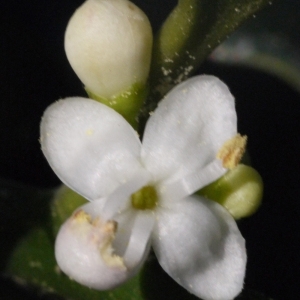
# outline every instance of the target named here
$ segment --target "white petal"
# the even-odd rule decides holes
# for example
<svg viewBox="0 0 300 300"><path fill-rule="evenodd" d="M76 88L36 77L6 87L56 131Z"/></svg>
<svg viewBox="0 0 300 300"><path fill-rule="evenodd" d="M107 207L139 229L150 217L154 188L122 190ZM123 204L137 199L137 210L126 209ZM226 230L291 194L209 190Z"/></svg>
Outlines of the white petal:
<svg viewBox="0 0 300 300"><path fill-rule="evenodd" d="M221 161L216 159L201 169L196 171L195 173L190 174L175 181L171 182L164 181L160 186L160 196L167 200L172 202L176 199L181 199L193 194L198 190L216 180L227 172L228 170L223 167Z"/></svg>
<svg viewBox="0 0 300 300"><path fill-rule="evenodd" d="M114 235L114 223L110 222L102 222L99 218L97 221L91 222L83 211L77 211L72 217L67 220L61 228L56 239L55 248L55 254L57 262L62 271L79 283L94 289L104 290L113 288L124 282L135 274L137 270L128 270L124 264L123 260L119 256L114 256L112 252L111 241Z"/></svg>
<svg viewBox="0 0 300 300"><path fill-rule="evenodd" d="M151 213L128 209L112 220L107 220L101 215L105 206L105 199L98 200L88 203L77 210L62 226L56 239L55 248L55 254L57 262L62 271L78 282L91 288L102 290L110 289L116 287L136 274L140 269L148 255L150 250L150 239L155 221L155 216Z"/></svg>
<svg viewBox="0 0 300 300"><path fill-rule="evenodd" d="M147 123L143 139L142 154L143 161L147 169L157 176L157 179L178 179L204 166L215 159L217 152L224 142L235 135L237 131L237 120L233 97L225 84L215 77L203 75L192 78L182 83L173 89L161 102Z"/></svg>
<svg viewBox="0 0 300 300"><path fill-rule="evenodd" d="M224 208L215 202L202 198L190 197L180 201L173 203L172 206L163 208L159 211L157 226L154 230L153 241L154 250L163 269L176 281L189 291L199 297L206 300L231 300L242 290L245 272L246 258L245 242L240 233L234 220Z"/></svg>
<svg viewBox="0 0 300 300"><path fill-rule="evenodd" d="M110 108L93 100L78 97L74 97L59 101L50 106L45 112L41 124L41 142L43 152L52 168L60 179L67 185L85 197L91 200L105 196L109 194L118 186L129 179L135 173L141 168L139 160L140 154L140 142L136 133L123 117Z"/></svg>
<svg viewBox="0 0 300 300"><path fill-rule="evenodd" d="M128 244L127 248L124 254L124 261L126 266L132 268L138 264L142 257L144 258L147 251L147 246L150 246L149 239L152 233L153 227L155 223L155 218L153 213L145 211L147 212L139 212L136 217L135 221L130 238Z"/></svg>
<svg viewBox="0 0 300 300"><path fill-rule="evenodd" d="M139 173L130 180L116 189L115 191L106 198L93 201L81 207L88 214L94 219L99 218L104 221L113 220L117 225L117 229L115 233L115 238L111 245L114 249L114 253L122 258L126 267L131 270L138 269L147 257L150 249L150 242L149 242L155 222L155 217L152 211L145 211L137 210L132 208L130 195L135 192L148 183L151 179L148 172L146 171L143 173Z"/></svg>
<svg viewBox="0 0 300 300"><path fill-rule="evenodd" d="M118 229L116 233L115 239L113 243L114 252L118 255L124 259L124 263L128 269L138 271L146 259L150 251L150 245L151 247L150 239L155 221L154 215L150 213L138 211L133 209L128 209L117 215L114 219L118 225Z"/></svg>
<svg viewBox="0 0 300 300"><path fill-rule="evenodd" d="M116 214L126 208L131 207L131 204L129 200L132 194L137 191L151 181L151 177L149 173L145 170L141 169L138 173L134 175L131 179L124 184L119 187L115 189L115 191L108 196L104 207L102 211L103 216L107 219L113 218Z"/></svg>

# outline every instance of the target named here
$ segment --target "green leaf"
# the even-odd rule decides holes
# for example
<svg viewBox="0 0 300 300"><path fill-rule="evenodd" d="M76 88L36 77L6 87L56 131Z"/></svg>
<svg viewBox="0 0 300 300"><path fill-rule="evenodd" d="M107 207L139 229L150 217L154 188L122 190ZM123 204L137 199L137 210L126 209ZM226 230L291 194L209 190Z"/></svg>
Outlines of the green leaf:
<svg viewBox="0 0 300 300"><path fill-rule="evenodd" d="M268 9L257 15L254 22L248 22L240 28L226 41L215 50L211 58L215 62L232 65L250 67L270 74L284 81L297 91L300 92L300 62L299 47L300 45L298 37L299 29L295 26L298 22L300 15L300 6L299 2L287 1L278 1ZM289 22L285 21L289 18Z"/></svg>
<svg viewBox="0 0 300 300"><path fill-rule="evenodd" d="M70 299L79 300L85 299L92 300L126 300L130 299L135 300L143 299L139 287L139 278L135 277L120 287L110 291L103 292L92 290L79 284L72 280L62 273L56 263L54 255L54 246L52 241L46 231L41 228L36 228L27 234L18 244L11 255L6 271L14 277L27 284L31 284L39 286L44 292L55 293Z"/></svg>
<svg viewBox="0 0 300 300"><path fill-rule="evenodd" d="M50 209L49 204L50 200L53 195L53 190L44 190L23 185L13 182L0 179L0 211L1 215L0 220L0 271L5 269L7 261L9 261L11 252L15 247L21 237L27 234L32 228L42 226L51 234L50 217Z"/></svg>
<svg viewBox="0 0 300 300"><path fill-rule="evenodd" d="M71 190L64 186L57 190L44 190L21 185L11 182L2 180L0 183L0 202L1 206L0 241L1 245L0 252L0 270L22 285L36 286L43 292L56 293L69 299L82 300L82 299L125 300L129 299L136 300L143 299L140 289L138 276L132 279L120 287L111 291L99 292L80 285L70 279L60 271L56 263L54 255L54 239L55 233L52 232L52 225L55 232L60 225L77 207L85 202L83 198Z"/></svg>
<svg viewBox="0 0 300 300"><path fill-rule="evenodd" d="M83 205L88 202L84 197L78 194L63 184L62 184L60 188L56 191L51 201L50 205L52 225L52 229L55 237L59 230L61 225L67 220L78 207Z"/></svg>
<svg viewBox="0 0 300 300"><path fill-rule="evenodd" d="M150 96L145 106L144 114L152 110L165 94L175 85L184 80L194 72L212 51L217 46L223 41L242 23L271 1L264 0L179 0L177 5L162 26L154 40L152 65L150 75Z"/></svg>

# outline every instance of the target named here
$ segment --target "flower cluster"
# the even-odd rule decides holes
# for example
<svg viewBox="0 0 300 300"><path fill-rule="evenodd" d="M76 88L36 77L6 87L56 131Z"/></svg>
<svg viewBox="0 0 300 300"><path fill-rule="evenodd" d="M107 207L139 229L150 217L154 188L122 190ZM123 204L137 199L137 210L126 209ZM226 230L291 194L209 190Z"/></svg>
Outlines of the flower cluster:
<svg viewBox="0 0 300 300"><path fill-rule="evenodd" d="M115 287L137 273L146 258L151 245L164 270L176 281L192 293L204 299L232 299L242 290L246 260L245 243L233 218L221 205L201 197L197 197L192 194L221 176L228 170L223 166L231 153L240 153L240 148L224 151L224 146L229 149L228 142L237 135L237 120L233 98L228 89L220 80L212 76L199 76L188 80L175 87L161 102L147 123L142 143L136 133L123 117L110 108L93 100L78 97L61 100L50 106L43 116L41 127L41 138L42 150L52 168L63 182L91 202L79 208L63 225L57 237L55 251L57 261L61 269L76 281L95 289L107 289ZM223 152L227 155L222 158L219 154Z"/></svg>

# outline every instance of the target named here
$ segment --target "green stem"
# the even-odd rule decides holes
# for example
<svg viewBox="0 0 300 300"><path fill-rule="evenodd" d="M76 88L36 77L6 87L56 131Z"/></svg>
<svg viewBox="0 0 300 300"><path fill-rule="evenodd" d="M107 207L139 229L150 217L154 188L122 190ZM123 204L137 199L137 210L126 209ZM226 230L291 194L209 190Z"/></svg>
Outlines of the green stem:
<svg viewBox="0 0 300 300"><path fill-rule="evenodd" d="M107 99L99 96L93 93L86 88L86 93L87 91L89 97L97 101L110 107L122 115L131 125L136 130L138 126L138 116L142 105L148 93L148 87L141 83L135 83L126 91L118 95L113 96Z"/></svg>
<svg viewBox="0 0 300 300"><path fill-rule="evenodd" d="M223 41L244 21L266 5L271 2L267 0L179 0L177 5L170 14L155 37L153 48L153 56L150 74L150 94L148 99L144 106L141 118L146 120L149 114L166 93L174 86L189 77L201 64L212 51Z"/></svg>

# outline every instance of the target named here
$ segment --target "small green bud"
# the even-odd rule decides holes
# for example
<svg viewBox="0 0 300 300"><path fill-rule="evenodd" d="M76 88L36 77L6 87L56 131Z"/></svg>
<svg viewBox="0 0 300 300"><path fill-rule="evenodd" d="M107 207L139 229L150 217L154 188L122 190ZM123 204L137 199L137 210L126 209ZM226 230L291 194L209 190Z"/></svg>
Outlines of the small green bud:
<svg viewBox="0 0 300 300"><path fill-rule="evenodd" d="M263 182L261 177L255 169L245 165L239 164L237 167L227 172L224 176L200 190L197 194L204 196L219 203L226 208L235 219L238 219L249 216L256 212L261 203L263 192Z"/></svg>

